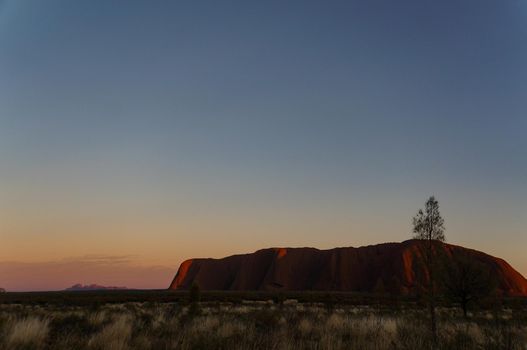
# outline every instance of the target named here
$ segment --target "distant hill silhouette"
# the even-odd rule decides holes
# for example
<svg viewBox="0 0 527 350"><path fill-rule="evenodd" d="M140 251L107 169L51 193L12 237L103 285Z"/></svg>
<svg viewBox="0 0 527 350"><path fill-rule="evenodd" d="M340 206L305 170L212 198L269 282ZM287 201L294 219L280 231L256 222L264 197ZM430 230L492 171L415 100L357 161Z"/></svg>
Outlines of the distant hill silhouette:
<svg viewBox="0 0 527 350"><path fill-rule="evenodd" d="M420 262L423 252L422 240L409 240L401 243L386 243L355 248L351 247L320 250L313 248L272 248L259 250L251 254L235 255L220 259L191 259L183 262L168 289L188 289L194 281L204 290L304 290L373 292L379 290L405 295L412 294L418 290L418 276L428 276L426 269ZM504 260L478 251L454 245L438 242L438 247L447 259L454 256L467 257L487 267L491 272L496 282L499 293L510 296L527 296L527 280Z"/></svg>
<svg viewBox="0 0 527 350"><path fill-rule="evenodd" d="M64 290L67 291L85 291L106 290L124 290L129 289L126 287L104 286L103 286L95 284L85 285L80 284L76 284L71 287L70 287Z"/></svg>

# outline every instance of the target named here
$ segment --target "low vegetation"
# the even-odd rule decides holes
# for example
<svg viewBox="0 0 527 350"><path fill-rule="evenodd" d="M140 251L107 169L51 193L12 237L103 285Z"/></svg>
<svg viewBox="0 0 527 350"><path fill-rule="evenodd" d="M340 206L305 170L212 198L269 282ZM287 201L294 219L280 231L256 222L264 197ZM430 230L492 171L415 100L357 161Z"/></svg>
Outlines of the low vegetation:
<svg viewBox="0 0 527 350"><path fill-rule="evenodd" d="M300 302L296 299L262 300L215 301L205 297L199 301L190 299L163 303L149 301L84 305L61 305L56 303L34 304L0 303L0 349L244 349L429 349L433 344L427 323L428 312L424 304L406 302L395 305L360 305L313 302ZM527 309L523 301L504 305L493 305L485 309L473 310L465 317L460 309L442 306L437 307L437 349L527 349Z"/></svg>

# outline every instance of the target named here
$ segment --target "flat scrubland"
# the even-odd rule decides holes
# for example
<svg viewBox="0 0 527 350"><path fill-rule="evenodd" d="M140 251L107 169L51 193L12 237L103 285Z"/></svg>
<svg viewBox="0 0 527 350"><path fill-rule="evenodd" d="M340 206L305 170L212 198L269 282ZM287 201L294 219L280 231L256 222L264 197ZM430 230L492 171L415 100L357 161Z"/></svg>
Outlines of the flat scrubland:
<svg viewBox="0 0 527 350"><path fill-rule="evenodd" d="M0 349L384 349L430 349L432 344L428 327L426 305L415 301L398 301L357 304L342 301L357 300L357 296L334 295L329 302L294 299L290 295L261 299L269 294L262 293L247 299L241 298L244 294L216 294L203 294L200 302L191 302L180 293L172 296L176 301L133 301L117 302L117 295L128 295L131 293L86 293L72 293L68 304L58 302L64 293L46 294L49 302L45 302L41 294L20 294L4 295L0 301ZM458 308L444 305L438 308L438 339L435 349L527 349L527 309L525 300L518 300L506 304L494 303L474 311L465 319ZM26 298L24 303L16 302L21 299ZM322 298L326 294L314 294ZM106 303L107 297L114 301ZM306 299L317 299L311 295ZM162 300L169 295L162 294ZM91 304L87 300L97 300Z"/></svg>

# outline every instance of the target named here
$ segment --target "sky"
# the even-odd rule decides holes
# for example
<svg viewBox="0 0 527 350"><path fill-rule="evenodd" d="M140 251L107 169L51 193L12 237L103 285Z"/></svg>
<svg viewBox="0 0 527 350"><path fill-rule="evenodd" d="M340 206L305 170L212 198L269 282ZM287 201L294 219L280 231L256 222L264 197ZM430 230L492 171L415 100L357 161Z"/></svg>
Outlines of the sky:
<svg viewBox="0 0 527 350"><path fill-rule="evenodd" d="M63 289L79 282L145 288L167 288L183 259L195 257L219 257L271 247L315 247L323 249L402 241L412 237L411 218L430 195L436 195L445 221L447 242L477 249L503 258L525 276L527 270L527 0L466 0L238 1L0 0L0 287L15 291Z"/></svg>

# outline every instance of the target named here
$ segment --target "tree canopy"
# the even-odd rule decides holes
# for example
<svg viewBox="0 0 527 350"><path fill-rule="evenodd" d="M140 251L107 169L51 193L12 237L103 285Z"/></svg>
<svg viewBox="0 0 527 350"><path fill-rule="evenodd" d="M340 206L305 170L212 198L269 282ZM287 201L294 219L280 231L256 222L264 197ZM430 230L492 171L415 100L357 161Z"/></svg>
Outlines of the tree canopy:
<svg viewBox="0 0 527 350"><path fill-rule="evenodd" d="M432 196L426 201L424 212L421 208L413 219L413 226L414 238L419 239L445 241L444 231L445 229L444 224L444 220L441 215L439 209L439 202Z"/></svg>

